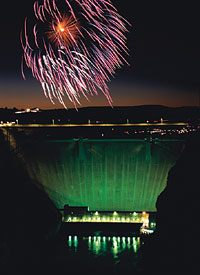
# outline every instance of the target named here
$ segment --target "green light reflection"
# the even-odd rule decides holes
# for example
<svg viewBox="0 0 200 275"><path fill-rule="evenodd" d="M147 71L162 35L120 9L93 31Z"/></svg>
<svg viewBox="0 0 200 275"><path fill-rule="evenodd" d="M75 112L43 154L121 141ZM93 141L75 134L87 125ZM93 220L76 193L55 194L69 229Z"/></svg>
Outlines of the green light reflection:
<svg viewBox="0 0 200 275"><path fill-rule="evenodd" d="M140 238L132 237L123 237L115 236L111 237L101 236L91 236L80 238L82 237L73 236L69 236L68 239L68 247L74 249L75 253L76 252L80 249L81 249L81 244L83 245L84 242L84 247L88 248L88 252L89 251L96 257L100 256L101 255L111 254L114 258L118 258L120 254L124 252L125 251L129 251L135 253L137 253L138 249L140 246Z"/></svg>

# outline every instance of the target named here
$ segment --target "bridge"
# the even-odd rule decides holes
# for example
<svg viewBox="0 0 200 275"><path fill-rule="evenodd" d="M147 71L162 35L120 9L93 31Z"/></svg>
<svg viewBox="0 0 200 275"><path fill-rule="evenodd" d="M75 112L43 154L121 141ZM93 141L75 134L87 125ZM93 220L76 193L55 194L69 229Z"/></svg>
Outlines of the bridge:
<svg viewBox="0 0 200 275"><path fill-rule="evenodd" d="M133 123L113 124L96 123L80 124L53 124L55 123L49 124L21 124L10 122L11 123L6 123L0 124L0 127L5 128L3 127L22 128L41 128L51 127L56 128L75 127L148 127L153 126L158 127L163 126L161 127L170 126L187 126L190 124L183 122L168 122L148 123Z"/></svg>

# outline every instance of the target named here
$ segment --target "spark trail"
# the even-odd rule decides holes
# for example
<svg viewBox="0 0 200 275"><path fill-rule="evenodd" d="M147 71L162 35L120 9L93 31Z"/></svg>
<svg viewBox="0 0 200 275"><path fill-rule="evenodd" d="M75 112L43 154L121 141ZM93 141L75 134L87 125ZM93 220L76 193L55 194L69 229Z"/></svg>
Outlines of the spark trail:
<svg viewBox="0 0 200 275"><path fill-rule="evenodd" d="M35 21L33 25L25 18L24 29L21 33L21 42L23 50L22 63L22 75L25 80L24 68L24 63L31 69L33 77L40 82L45 95L54 105L54 99L58 99L61 104L66 108L65 97L67 97L74 105L81 104L81 94L89 101L89 96L97 95L100 90L107 99L111 106L112 102L107 83L110 79L110 76L114 76L116 69L121 67L125 63L129 64L124 57L128 52L125 33L128 31L126 27L129 23L121 16L120 16L110 0L43 0L41 5L38 0L33 4Z"/></svg>

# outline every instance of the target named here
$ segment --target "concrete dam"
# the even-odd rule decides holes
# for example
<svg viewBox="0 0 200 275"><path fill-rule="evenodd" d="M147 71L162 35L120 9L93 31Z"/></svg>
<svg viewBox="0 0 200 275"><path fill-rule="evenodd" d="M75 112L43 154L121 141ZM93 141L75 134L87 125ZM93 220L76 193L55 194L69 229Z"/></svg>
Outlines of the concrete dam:
<svg viewBox="0 0 200 275"><path fill-rule="evenodd" d="M10 146L23 161L26 168L31 178L38 182L45 190L58 209L61 208L66 204L73 206L88 206L90 210L109 211L156 211L155 204L158 196L166 186L167 177L169 170L175 163L181 152L184 141L175 139L118 139L81 137L69 138L69 135L59 133L56 139L56 130L43 127L39 129L34 128L28 129L22 128L16 128L4 129L4 134ZM62 129L63 133L69 133L71 129ZM55 135L50 135L53 130Z"/></svg>

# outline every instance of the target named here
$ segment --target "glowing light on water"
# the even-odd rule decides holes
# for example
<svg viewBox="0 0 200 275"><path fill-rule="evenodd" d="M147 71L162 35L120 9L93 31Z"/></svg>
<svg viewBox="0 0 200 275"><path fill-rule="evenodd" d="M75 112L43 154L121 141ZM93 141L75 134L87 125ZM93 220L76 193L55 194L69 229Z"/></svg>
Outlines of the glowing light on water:
<svg viewBox="0 0 200 275"><path fill-rule="evenodd" d="M91 236L85 237L69 236L68 239L68 247L72 249L73 248L77 252L79 248L79 244L80 242L80 247L82 241L87 244L88 248L88 250L92 253L97 256L108 253L112 253L113 257L117 258L119 254L126 250L132 251L137 254L138 249L140 246L140 238L132 237L128 237L112 236L114 237L107 236L109 237L103 236Z"/></svg>

